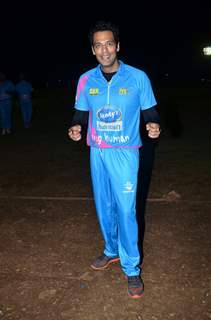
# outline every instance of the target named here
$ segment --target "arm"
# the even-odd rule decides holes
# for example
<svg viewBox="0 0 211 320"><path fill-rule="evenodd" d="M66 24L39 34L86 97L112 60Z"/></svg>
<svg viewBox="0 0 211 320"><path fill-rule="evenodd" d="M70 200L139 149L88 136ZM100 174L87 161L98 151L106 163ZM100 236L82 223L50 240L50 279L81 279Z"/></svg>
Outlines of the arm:
<svg viewBox="0 0 211 320"><path fill-rule="evenodd" d="M156 107L153 107L142 111L144 120L146 124L146 129L148 132L148 137L154 139L158 138L160 134L161 130L160 129L160 118L157 110Z"/></svg>
<svg viewBox="0 0 211 320"><path fill-rule="evenodd" d="M69 127L68 134L71 140L78 141L82 139L81 131L87 127L88 119L88 112L86 111L82 111L76 110L73 117L70 128Z"/></svg>
<svg viewBox="0 0 211 320"><path fill-rule="evenodd" d="M75 141L79 141L82 137L81 133L82 129L87 127L89 110L89 104L87 100L85 87L86 89L86 83L89 77L86 75L80 77L77 87L77 90L75 102L75 111L70 127L68 131L68 134L71 139Z"/></svg>

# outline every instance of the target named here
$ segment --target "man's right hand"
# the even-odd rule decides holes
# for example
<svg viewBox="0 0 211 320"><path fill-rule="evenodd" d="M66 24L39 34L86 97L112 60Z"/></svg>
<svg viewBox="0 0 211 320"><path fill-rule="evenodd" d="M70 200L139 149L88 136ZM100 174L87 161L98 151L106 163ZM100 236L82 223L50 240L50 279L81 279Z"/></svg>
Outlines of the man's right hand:
<svg viewBox="0 0 211 320"><path fill-rule="evenodd" d="M77 141L81 140L81 126L79 125L75 125L71 127L70 127L68 131L68 134L70 138L71 139L75 141Z"/></svg>

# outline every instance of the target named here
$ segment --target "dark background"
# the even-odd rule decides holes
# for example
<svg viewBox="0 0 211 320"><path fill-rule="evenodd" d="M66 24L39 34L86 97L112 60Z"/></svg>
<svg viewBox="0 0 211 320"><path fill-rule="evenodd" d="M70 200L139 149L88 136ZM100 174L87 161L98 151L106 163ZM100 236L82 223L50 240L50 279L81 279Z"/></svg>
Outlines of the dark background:
<svg viewBox="0 0 211 320"><path fill-rule="evenodd" d="M211 78L211 57L204 57L202 50L204 46L211 44L210 5L205 2L195 3L180 2L159 3L127 2L123 3L101 2L97 4L93 2L84 3L64 2L49 3L29 2L8 3L1 6L1 31L0 70L15 81L20 71L28 72L32 80L38 84L60 80L64 81L77 79L79 74L95 65L95 59L92 55L87 35L90 24L99 19L108 19L119 25L121 49L120 56L126 63L131 64L142 69L148 73L152 80L160 81L166 78L180 82L191 81L199 81L203 78L207 79Z"/></svg>

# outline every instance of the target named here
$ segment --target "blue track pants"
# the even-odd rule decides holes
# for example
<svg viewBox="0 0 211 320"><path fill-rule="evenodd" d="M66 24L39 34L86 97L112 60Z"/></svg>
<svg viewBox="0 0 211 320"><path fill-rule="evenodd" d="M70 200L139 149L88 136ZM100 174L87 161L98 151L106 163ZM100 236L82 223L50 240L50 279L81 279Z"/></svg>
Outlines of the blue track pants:
<svg viewBox="0 0 211 320"><path fill-rule="evenodd" d="M139 149L113 148L104 149L91 147L90 154L91 173L92 179L95 204L99 222L105 243L104 253L108 256L115 256L119 255L122 268L126 275L131 276L140 274L140 270L139 266L140 258L138 247L138 229L136 217L136 200L137 178L139 163Z"/></svg>
<svg viewBox="0 0 211 320"><path fill-rule="evenodd" d="M3 129L11 129L11 117L12 107L12 103L10 99L6 99L8 100L1 100L0 103L0 127Z"/></svg>
<svg viewBox="0 0 211 320"><path fill-rule="evenodd" d="M20 100L20 105L22 113L24 124L24 125L26 128L30 125L32 116L32 104L30 100L26 100L22 99L24 100Z"/></svg>

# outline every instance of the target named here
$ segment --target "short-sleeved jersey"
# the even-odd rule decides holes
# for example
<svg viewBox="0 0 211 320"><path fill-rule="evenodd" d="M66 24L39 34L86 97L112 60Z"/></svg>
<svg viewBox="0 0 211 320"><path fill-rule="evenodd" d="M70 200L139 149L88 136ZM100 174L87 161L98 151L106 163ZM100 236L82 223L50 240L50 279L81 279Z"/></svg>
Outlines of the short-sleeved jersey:
<svg viewBox="0 0 211 320"><path fill-rule="evenodd" d="M20 82L16 84L16 90L18 94L20 99L23 100L27 100L31 98L31 93L33 90L32 86L31 85L28 81L23 80L21 81Z"/></svg>
<svg viewBox="0 0 211 320"><path fill-rule="evenodd" d="M13 81L7 80L1 83L0 84L0 101L3 101L11 99L11 94L15 91L15 87L13 83L11 82Z"/></svg>
<svg viewBox="0 0 211 320"><path fill-rule="evenodd" d="M137 148L142 145L141 140L139 126L140 128L140 111L150 108L156 105L156 101L152 89L150 81L145 72L125 64L121 61L117 72L112 78L110 82L106 80L102 73L100 65L93 69L85 73L80 77L77 88L75 108L82 111L89 111L89 122L87 134L87 144L92 147L109 148Z"/></svg>

